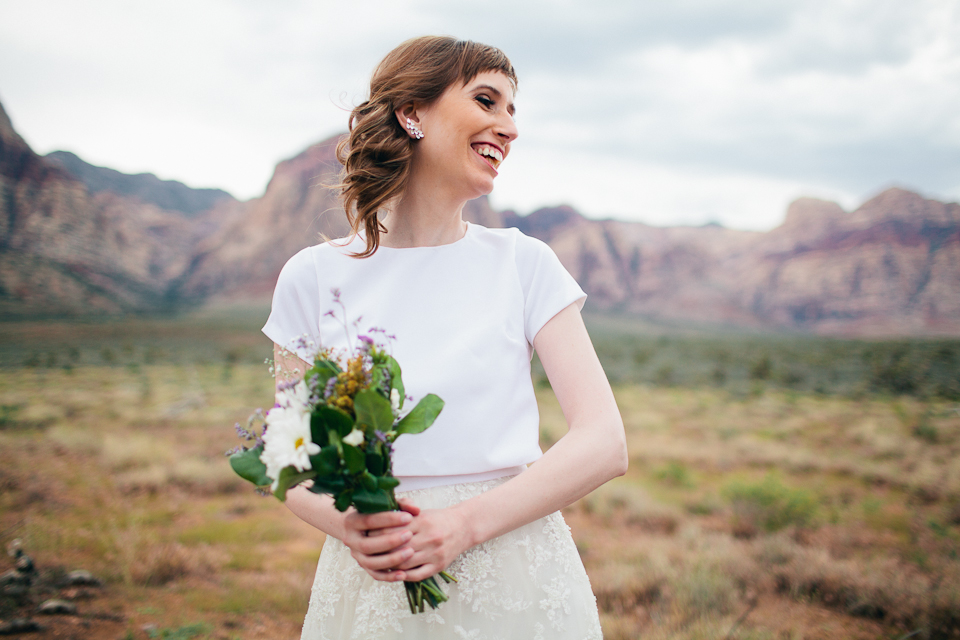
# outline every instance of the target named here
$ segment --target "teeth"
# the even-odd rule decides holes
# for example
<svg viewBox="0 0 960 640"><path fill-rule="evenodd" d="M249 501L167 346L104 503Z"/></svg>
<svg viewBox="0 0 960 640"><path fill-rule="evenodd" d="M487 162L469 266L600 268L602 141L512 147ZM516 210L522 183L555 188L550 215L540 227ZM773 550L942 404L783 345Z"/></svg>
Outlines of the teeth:
<svg viewBox="0 0 960 640"><path fill-rule="evenodd" d="M498 150L492 147L484 145L484 146L477 147L477 152L481 155L487 156L497 161L498 163L502 161L502 153Z"/></svg>

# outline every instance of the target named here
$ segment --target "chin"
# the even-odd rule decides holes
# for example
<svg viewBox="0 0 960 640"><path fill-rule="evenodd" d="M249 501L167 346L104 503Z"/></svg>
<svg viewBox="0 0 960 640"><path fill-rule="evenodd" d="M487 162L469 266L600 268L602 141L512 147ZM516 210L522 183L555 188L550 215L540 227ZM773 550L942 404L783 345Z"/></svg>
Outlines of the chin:
<svg viewBox="0 0 960 640"><path fill-rule="evenodd" d="M485 195L489 195L493 190L494 186L494 182L492 178L488 180L475 183L473 191L474 195L469 198L474 199Z"/></svg>

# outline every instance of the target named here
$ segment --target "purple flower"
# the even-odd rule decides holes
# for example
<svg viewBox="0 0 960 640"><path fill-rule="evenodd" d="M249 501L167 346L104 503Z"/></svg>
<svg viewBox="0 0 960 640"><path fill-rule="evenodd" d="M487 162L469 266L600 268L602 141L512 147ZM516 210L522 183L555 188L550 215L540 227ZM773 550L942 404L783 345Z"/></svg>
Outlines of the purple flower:
<svg viewBox="0 0 960 640"><path fill-rule="evenodd" d="M325 387L323 394L324 400L327 400L333 393L337 380L336 376L331 376L328 380Z"/></svg>
<svg viewBox="0 0 960 640"><path fill-rule="evenodd" d="M297 385L299 381L295 380L291 380L289 381L284 381L277 385L277 391L285 391L293 388Z"/></svg>
<svg viewBox="0 0 960 640"><path fill-rule="evenodd" d="M245 439L249 439L252 434L248 430L241 426L238 421L235 425L235 430L238 437Z"/></svg>

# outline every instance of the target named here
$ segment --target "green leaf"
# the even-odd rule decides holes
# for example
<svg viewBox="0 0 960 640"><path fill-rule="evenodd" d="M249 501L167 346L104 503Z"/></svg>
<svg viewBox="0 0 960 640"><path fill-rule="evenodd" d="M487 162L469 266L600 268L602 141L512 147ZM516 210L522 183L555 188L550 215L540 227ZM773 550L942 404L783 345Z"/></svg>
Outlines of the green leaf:
<svg viewBox="0 0 960 640"><path fill-rule="evenodd" d="M312 440L321 446L325 446L329 442L328 429L335 429L341 437L347 435L353 430L354 422L350 415L338 408L325 405L318 405L311 415L311 434Z"/></svg>
<svg viewBox="0 0 960 640"><path fill-rule="evenodd" d="M393 426L393 416L390 401L385 398L373 389L366 389L359 392L354 399L354 408L357 418L357 423L386 432Z"/></svg>
<svg viewBox="0 0 960 640"><path fill-rule="evenodd" d="M342 478L336 477L330 477L324 478L316 477L310 488L312 492L320 494L323 493L335 496L346 489L346 483Z"/></svg>
<svg viewBox="0 0 960 640"><path fill-rule="evenodd" d="M385 358L385 364L387 367L391 377L391 388L397 390L399 395L399 408L402 409L405 399L405 389L403 384L400 365L392 356L387 355Z"/></svg>
<svg viewBox="0 0 960 640"><path fill-rule="evenodd" d="M353 491L348 489L336 494L334 505L336 509L342 512L346 511L351 504L353 496Z"/></svg>
<svg viewBox="0 0 960 640"><path fill-rule="evenodd" d="M340 469L341 465L339 451L335 445L329 445L322 448L320 452L314 456L310 456L311 467L317 472L318 479L336 474Z"/></svg>
<svg viewBox="0 0 960 640"><path fill-rule="evenodd" d="M375 476L379 476L384 473L385 467L383 457L376 453L367 453L365 457L365 466L368 471Z"/></svg>
<svg viewBox="0 0 960 640"><path fill-rule="evenodd" d="M235 453L231 455L229 459L231 467L240 477L251 482L258 487L270 485L272 480L266 475L266 466L259 458L263 451L263 446L259 446L252 449Z"/></svg>
<svg viewBox="0 0 960 640"><path fill-rule="evenodd" d="M377 482L380 489L389 490L396 488L401 483L398 479L392 476L385 476L377 478Z"/></svg>
<svg viewBox="0 0 960 640"><path fill-rule="evenodd" d="M376 491L378 487L377 479L370 472L365 470L360 477L361 485L362 483L363 488L369 491Z"/></svg>
<svg viewBox="0 0 960 640"><path fill-rule="evenodd" d="M365 469L365 458L363 452L358 448L344 443L343 448L343 453L344 461L348 471L352 474L359 473Z"/></svg>
<svg viewBox="0 0 960 640"><path fill-rule="evenodd" d="M381 364L377 364L372 367L371 371L370 388L382 392L381 386L388 375L388 368Z"/></svg>
<svg viewBox="0 0 960 640"><path fill-rule="evenodd" d="M415 434L423 432L432 425L444 406L444 401L434 394L429 394L422 398L410 413L400 420L396 428L397 435L408 434Z"/></svg>
<svg viewBox="0 0 960 640"><path fill-rule="evenodd" d="M364 513L375 513L394 509L393 501L388 493L382 490L370 491L364 488L359 488L353 492L352 499L354 505L359 512Z"/></svg>
<svg viewBox="0 0 960 640"><path fill-rule="evenodd" d="M321 415L315 410L311 415L310 419L311 435L311 441L323 448L329 444L329 436L328 438L326 423Z"/></svg>
<svg viewBox="0 0 960 640"><path fill-rule="evenodd" d="M319 387L322 389L327 383L330 378L335 376L342 371L336 362L329 360L320 360L315 362L313 366L305 373L304 379L308 381L314 376L319 377Z"/></svg>
<svg viewBox="0 0 960 640"><path fill-rule="evenodd" d="M297 471L295 467L290 466L283 469L279 475L277 488L274 492L275 496L282 501L285 501L286 493L289 489L303 481L316 477L316 472L312 470L301 472Z"/></svg>

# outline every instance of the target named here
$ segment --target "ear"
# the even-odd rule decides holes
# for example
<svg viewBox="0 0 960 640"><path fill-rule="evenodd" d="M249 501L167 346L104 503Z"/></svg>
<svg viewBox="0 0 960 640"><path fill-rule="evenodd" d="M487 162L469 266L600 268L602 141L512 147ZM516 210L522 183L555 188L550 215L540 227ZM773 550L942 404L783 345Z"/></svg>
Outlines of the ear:
<svg viewBox="0 0 960 640"><path fill-rule="evenodd" d="M417 131L420 131L420 121L417 107L413 103L409 103L395 110L395 115L402 129L407 132L408 136L414 139L418 139L414 132L410 130L409 124L412 123ZM422 137L422 133L419 135Z"/></svg>

